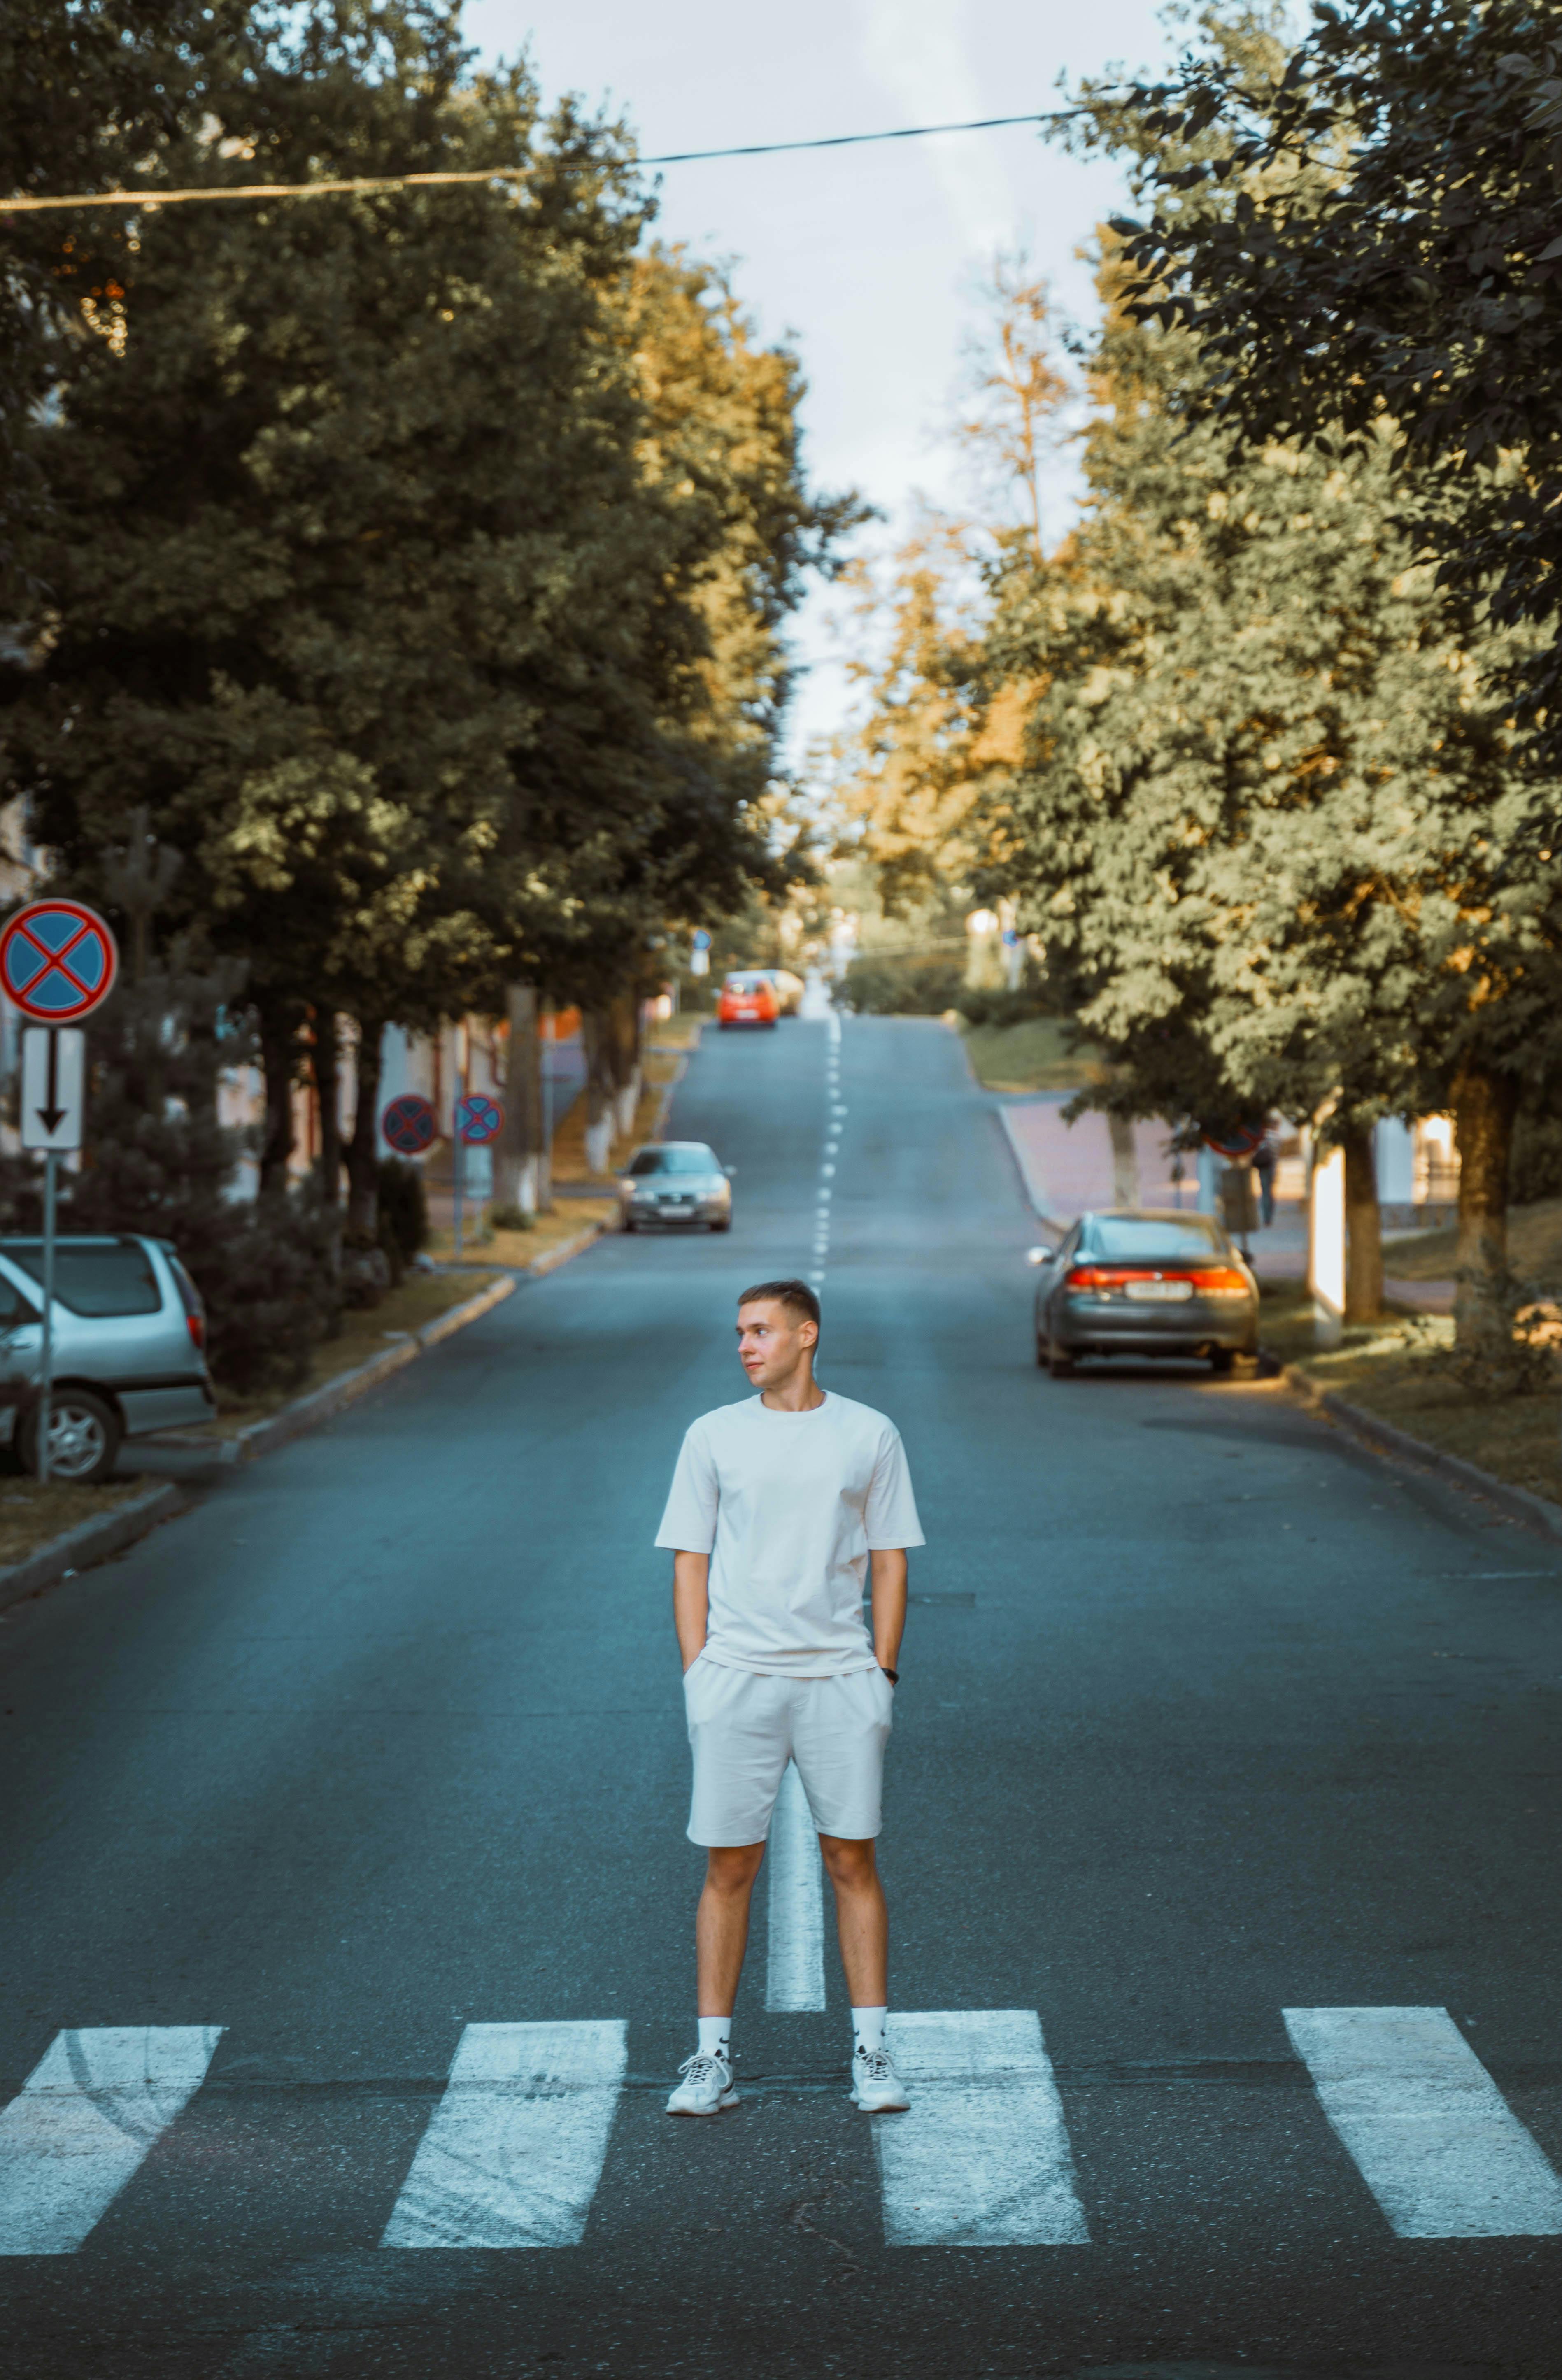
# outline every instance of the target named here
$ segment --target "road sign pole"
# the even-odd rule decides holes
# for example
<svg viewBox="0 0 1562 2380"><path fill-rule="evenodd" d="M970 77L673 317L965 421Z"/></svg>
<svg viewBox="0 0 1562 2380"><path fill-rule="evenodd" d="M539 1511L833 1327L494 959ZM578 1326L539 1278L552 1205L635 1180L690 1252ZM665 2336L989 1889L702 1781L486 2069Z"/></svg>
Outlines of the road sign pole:
<svg viewBox="0 0 1562 2380"><path fill-rule="evenodd" d="M50 1439L55 1244L56 1155L51 1150L45 1156L43 1240L43 1317L36 1475L41 1484L46 1484L50 1475Z"/></svg>
<svg viewBox="0 0 1562 2380"><path fill-rule="evenodd" d="M462 1240L464 1176L464 1102L467 1087L465 1065L458 1075L458 1091L453 1118L454 1257L456 1263L461 1262L463 1250Z"/></svg>
<svg viewBox="0 0 1562 2380"><path fill-rule="evenodd" d="M552 1212L553 1106L553 1062L556 1052L556 1010L546 1012L551 1021L550 1030L543 1039L540 1056L542 1077L543 1124L541 1178L538 1184L538 1203L540 1211Z"/></svg>

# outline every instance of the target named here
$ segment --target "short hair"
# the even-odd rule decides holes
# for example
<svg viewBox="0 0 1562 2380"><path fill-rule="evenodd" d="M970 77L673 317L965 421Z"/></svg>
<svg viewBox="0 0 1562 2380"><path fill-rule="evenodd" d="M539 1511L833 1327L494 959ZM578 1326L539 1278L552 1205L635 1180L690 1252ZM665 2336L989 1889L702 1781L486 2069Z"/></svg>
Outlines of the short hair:
<svg viewBox="0 0 1562 2380"><path fill-rule="evenodd" d="M811 1320L818 1327L822 1321L819 1299L808 1283L795 1277L761 1282L740 1293L738 1302L739 1307L753 1302L769 1301L781 1304L795 1316Z"/></svg>

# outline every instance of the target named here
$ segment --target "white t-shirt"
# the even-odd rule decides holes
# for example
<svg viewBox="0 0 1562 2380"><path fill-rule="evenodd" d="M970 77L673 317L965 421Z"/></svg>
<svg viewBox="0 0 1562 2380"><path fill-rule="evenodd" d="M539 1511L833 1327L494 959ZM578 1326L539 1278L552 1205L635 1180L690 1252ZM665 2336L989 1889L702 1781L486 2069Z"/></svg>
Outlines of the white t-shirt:
<svg viewBox="0 0 1562 2380"><path fill-rule="evenodd" d="M875 1666L862 1609L870 1551L914 1548L923 1543L901 1439L893 1424L878 1412L830 1390L822 1404L797 1415L766 1407L760 1395L713 1411L693 1423L686 1434L656 1543L659 1548L711 1554L707 1661L753 1671L812 1676L846 1674Z"/></svg>

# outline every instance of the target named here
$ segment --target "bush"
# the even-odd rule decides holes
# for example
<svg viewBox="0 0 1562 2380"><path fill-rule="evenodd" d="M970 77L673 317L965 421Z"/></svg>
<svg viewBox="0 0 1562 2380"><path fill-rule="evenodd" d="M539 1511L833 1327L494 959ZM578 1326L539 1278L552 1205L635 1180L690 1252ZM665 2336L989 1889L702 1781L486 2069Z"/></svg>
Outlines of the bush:
<svg viewBox="0 0 1562 2380"><path fill-rule="evenodd" d="M203 972L177 946L165 965L137 985L123 981L87 1027L90 1076L87 1142L81 1171L60 1181L59 1228L64 1232L126 1232L173 1242L208 1307L207 1355L217 1384L242 1393L296 1385L307 1371L313 1348L337 1327L336 1221L312 1185L255 1202L234 1198L231 1185L248 1137L218 1121L218 1086L223 1068L244 1063L251 1054L249 1036L233 1022L236 983L229 968ZM23 1230L38 1228L39 1199L31 1167L10 1165L2 1184L11 1217Z"/></svg>
<svg viewBox="0 0 1562 2380"><path fill-rule="evenodd" d="M957 1005L962 993L963 964L948 956L860 957L849 964L844 980L834 988L835 1005L860 1014L939 1015Z"/></svg>
<svg viewBox="0 0 1562 2380"><path fill-rule="evenodd" d="M425 1184L421 1170L410 1160L393 1157L381 1160L377 1173L378 1205L378 1244L389 1263L392 1283L398 1283L415 1257L428 1244L429 1221Z"/></svg>
<svg viewBox="0 0 1562 2380"><path fill-rule="evenodd" d="M188 1232L171 1233L207 1305L207 1354L215 1380L240 1394L297 1386L307 1374L315 1347L337 1327L340 1305L334 1262L336 1220L311 1187L228 1208L221 1238L201 1244ZM117 1228L147 1228L128 1220Z"/></svg>
<svg viewBox="0 0 1562 2380"><path fill-rule="evenodd" d="M1018 989L962 989L953 1003L968 1023L975 1026L1008 1027L1056 1013L1040 989L1024 986Z"/></svg>

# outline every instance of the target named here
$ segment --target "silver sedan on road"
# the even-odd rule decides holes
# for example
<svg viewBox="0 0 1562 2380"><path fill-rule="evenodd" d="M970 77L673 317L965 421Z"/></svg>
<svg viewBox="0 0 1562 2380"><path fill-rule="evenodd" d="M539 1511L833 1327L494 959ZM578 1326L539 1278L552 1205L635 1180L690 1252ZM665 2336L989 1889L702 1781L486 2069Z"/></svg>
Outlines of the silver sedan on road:
<svg viewBox="0 0 1562 2380"><path fill-rule="evenodd" d="M732 1196L729 1173L708 1145L688 1140L648 1144L636 1151L617 1184L622 1228L628 1232L651 1224L705 1226L714 1232L726 1232L731 1228Z"/></svg>
<svg viewBox="0 0 1562 2380"><path fill-rule="evenodd" d="M1231 1371L1238 1354L1257 1354L1259 1296L1253 1275L1217 1221L1204 1215L1171 1210L1118 1210L1087 1213L1072 1227L1056 1251L1033 1249L1031 1259L1043 1269L1035 1298L1036 1360L1056 1378L1066 1376L1084 1355L1204 1357L1218 1374Z"/></svg>

